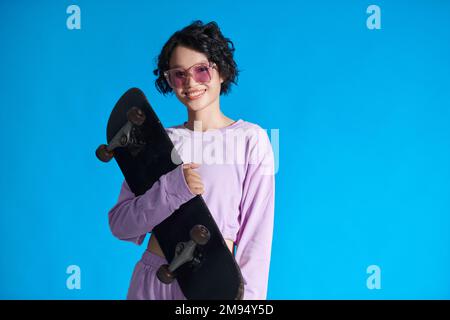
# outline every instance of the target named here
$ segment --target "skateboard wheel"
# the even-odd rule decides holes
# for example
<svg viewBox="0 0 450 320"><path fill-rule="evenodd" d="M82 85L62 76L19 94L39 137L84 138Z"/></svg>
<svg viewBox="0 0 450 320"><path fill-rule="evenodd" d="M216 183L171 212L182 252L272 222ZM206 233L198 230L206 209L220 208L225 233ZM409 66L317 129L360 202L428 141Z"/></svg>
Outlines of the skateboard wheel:
<svg viewBox="0 0 450 320"><path fill-rule="evenodd" d="M133 125L140 126L145 122L146 117L143 111L140 109L136 107L132 107L127 113L127 118Z"/></svg>
<svg viewBox="0 0 450 320"><path fill-rule="evenodd" d="M112 158L113 156L113 152L108 151L106 145L103 144L99 146L96 151L96 155L99 160L103 162L109 162Z"/></svg>
<svg viewBox="0 0 450 320"><path fill-rule="evenodd" d="M157 272L157 278L162 282L166 284L168 284L172 283L175 278L175 275L169 270L169 266L168 264L164 264L160 266Z"/></svg>
<svg viewBox="0 0 450 320"><path fill-rule="evenodd" d="M208 229L205 226L201 225L196 225L191 229L190 234L191 238L195 243L200 245L204 245L209 241L210 237L210 233Z"/></svg>

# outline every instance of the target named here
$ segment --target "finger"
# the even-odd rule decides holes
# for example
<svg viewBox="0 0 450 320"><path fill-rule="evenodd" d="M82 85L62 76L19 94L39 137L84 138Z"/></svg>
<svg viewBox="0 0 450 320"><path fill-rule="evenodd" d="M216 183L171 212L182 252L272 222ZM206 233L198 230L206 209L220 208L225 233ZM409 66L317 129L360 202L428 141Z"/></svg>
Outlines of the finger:
<svg viewBox="0 0 450 320"><path fill-rule="evenodd" d="M191 170L188 170L186 174L187 176L192 177L201 178L199 173Z"/></svg>
<svg viewBox="0 0 450 320"><path fill-rule="evenodd" d="M202 181L200 180L202 179L197 179L193 178L195 179L190 179L187 181L188 185L203 185Z"/></svg>
<svg viewBox="0 0 450 320"><path fill-rule="evenodd" d="M190 182L192 183L188 184L190 188L202 188L205 186L200 182Z"/></svg>
<svg viewBox="0 0 450 320"><path fill-rule="evenodd" d="M193 193L198 194L203 194L204 192L204 188L197 187L199 188L194 188L194 189Z"/></svg>
<svg viewBox="0 0 450 320"><path fill-rule="evenodd" d="M190 168L192 169L196 169L200 167L200 164L196 163L192 163L194 162L190 163Z"/></svg>

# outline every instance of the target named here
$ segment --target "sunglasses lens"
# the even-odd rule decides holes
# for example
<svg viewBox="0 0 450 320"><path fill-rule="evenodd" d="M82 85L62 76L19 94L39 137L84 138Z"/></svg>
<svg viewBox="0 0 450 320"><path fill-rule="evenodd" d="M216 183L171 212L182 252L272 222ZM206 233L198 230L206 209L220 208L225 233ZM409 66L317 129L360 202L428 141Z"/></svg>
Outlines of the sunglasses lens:
<svg viewBox="0 0 450 320"><path fill-rule="evenodd" d="M170 70L169 73L169 83L173 86L177 88L178 88L182 87L186 79L186 72L185 72L181 70Z"/></svg>
<svg viewBox="0 0 450 320"><path fill-rule="evenodd" d="M196 82L203 83L209 82L211 79L209 72L209 69L207 65L200 65L195 67L194 66L193 71L194 79Z"/></svg>

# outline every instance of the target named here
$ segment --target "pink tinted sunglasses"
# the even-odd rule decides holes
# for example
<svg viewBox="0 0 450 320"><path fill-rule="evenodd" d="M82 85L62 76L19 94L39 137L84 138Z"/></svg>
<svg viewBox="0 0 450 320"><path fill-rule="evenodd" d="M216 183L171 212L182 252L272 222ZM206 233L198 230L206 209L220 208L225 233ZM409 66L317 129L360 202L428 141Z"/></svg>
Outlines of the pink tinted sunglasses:
<svg viewBox="0 0 450 320"><path fill-rule="evenodd" d="M186 82L190 74L196 82L201 83L207 83L211 81L212 76L211 69L216 69L216 64L211 62L208 63L199 63L192 66L187 69L179 68L175 68L167 70L163 73L170 87L175 88L182 88Z"/></svg>

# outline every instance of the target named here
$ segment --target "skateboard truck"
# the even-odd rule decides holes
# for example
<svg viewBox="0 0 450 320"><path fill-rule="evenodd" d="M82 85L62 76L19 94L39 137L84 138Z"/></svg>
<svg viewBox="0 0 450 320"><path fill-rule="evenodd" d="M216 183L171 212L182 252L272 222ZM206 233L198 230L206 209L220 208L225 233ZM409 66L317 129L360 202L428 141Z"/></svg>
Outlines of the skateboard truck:
<svg viewBox="0 0 450 320"><path fill-rule="evenodd" d="M117 132L108 145L103 144L98 147L96 151L96 155L98 159L104 162L109 162L112 158L114 154L114 149L121 147L129 147L132 154L134 156L138 153L141 148L145 143L142 139L139 139L140 133L139 127L145 122L146 118L145 114L142 110L137 107L132 107L127 113L127 123Z"/></svg>
<svg viewBox="0 0 450 320"><path fill-rule="evenodd" d="M177 277L175 272L179 267L188 262L192 262L193 265L197 265L201 263L201 259L202 257L200 253L196 253L196 249L198 245L202 246L208 243L210 236L210 232L205 226L201 225L195 225L190 232L190 236L191 240L184 242L179 242L176 247L175 252L175 256L170 265L166 264L161 265L157 272L157 276L160 281L166 284L170 284Z"/></svg>

